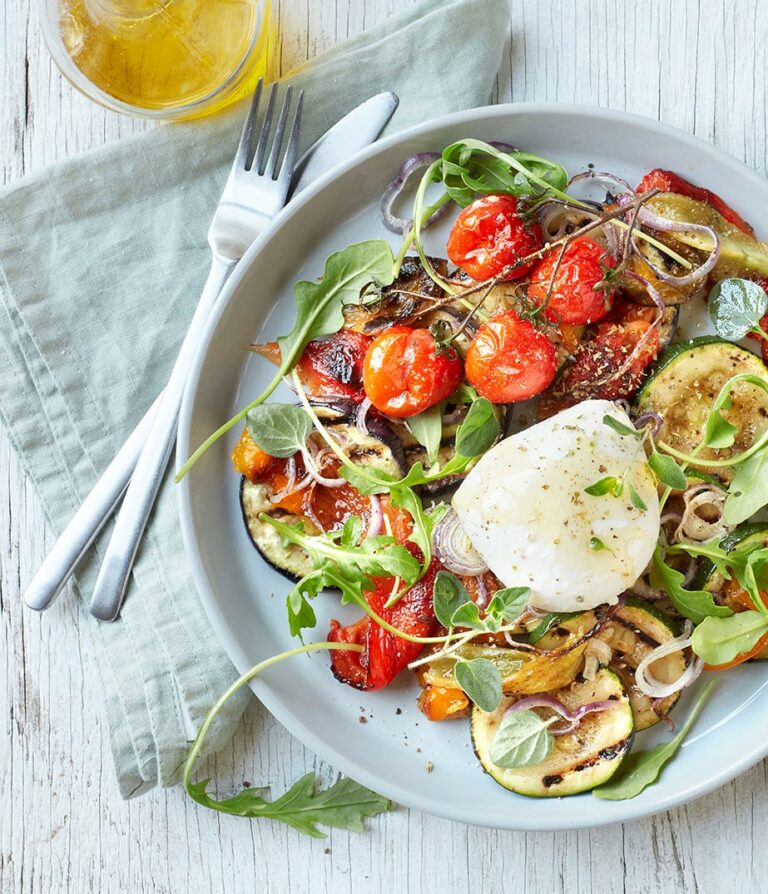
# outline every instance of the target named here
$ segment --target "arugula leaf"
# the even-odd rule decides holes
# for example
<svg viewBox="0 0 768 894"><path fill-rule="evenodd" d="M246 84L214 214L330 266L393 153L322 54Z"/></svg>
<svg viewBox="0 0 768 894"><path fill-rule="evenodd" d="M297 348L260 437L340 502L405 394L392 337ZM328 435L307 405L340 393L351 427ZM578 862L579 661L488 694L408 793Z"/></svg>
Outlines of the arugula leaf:
<svg viewBox="0 0 768 894"><path fill-rule="evenodd" d="M253 441L268 455L280 458L289 458L304 447L313 427L312 421L304 409L298 406L285 404L264 404L251 408L246 415L247 427Z"/></svg>
<svg viewBox="0 0 768 894"><path fill-rule="evenodd" d="M302 628L314 626L315 618L307 599L316 596L323 588L336 587L342 592L342 603L351 602L368 607L362 592L374 589L370 577L398 576L406 586L412 585L420 576L421 566L418 560L404 547L388 536L368 537L360 541L362 526L360 520L348 519L341 531L317 535L306 534L301 525L289 525L262 513L258 518L276 528L284 543L297 545L306 551L313 563L314 572L302 579L287 596L290 629L293 635L299 635Z"/></svg>
<svg viewBox="0 0 768 894"><path fill-rule="evenodd" d="M768 588L768 548L762 547L757 543L747 540L728 551L713 543L681 543L669 548L669 552L684 552L692 556L706 557L713 563L720 574L727 580L732 580L734 576L742 588L746 590L756 608L768 614L768 608L764 604L761 591Z"/></svg>
<svg viewBox="0 0 768 894"><path fill-rule="evenodd" d="M323 587L323 578L321 573L314 571L301 579L289 593L286 599L290 634L301 638L302 629L313 629L316 625L316 617L313 609L308 600L315 597Z"/></svg>
<svg viewBox="0 0 768 894"><path fill-rule="evenodd" d="M238 690L265 669L290 657L322 650L362 651L362 647L355 644L320 642L292 649L267 659L254 666L227 689L207 714L187 755L183 773L183 784L190 797L204 807L228 814L253 818L266 818L285 823L301 833L316 838L326 837L318 828L318 824L360 832L364 830L364 819L391 809L391 801L349 779L341 778L327 789L316 790L315 775L309 772L300 779L282 796L272 801L265 800L259 793L260 788L245 788L233 797L218 800L207 791L210 778L192 784L191 776L204 744L208 732L220 710Z"/></svg>
<svg viewBox="0 0 768 894"><path fill-rule="evenodd" d="M475 388L465 382L461 382L455 392L448 397L446 403L456 405L462 405L471 404L479 398L479 396Z"/></svg>
<svg viewBox="0 0 768 894"><path fill-rule="evenodd" d="M358 466L351 463L346 463L339 467L338 474L345 479L363 495L369 496L389 492L392 487L400 483L404 483L385 471L371 467Z"/></svg>
<svg viewBox="0 0 768 894"><path fill-rule="evenodd" d="M675 755L699 713L716 682L714 679L702 691L683 726L674 738L651 749L632 753L625 757L618 769L610 780L592 790L597 798L609 800L624 800L634 798L657 779L664 767Z"/></svg>
<svg viewBox="0 0 768 894"><path fill-rule="evenodd" d="M543 158L528 153L516 152L506 153L484 142L473 139L465 139L452 144L444 149L440 161L440 176L448 193L454 201L462 207L470 204L478 193L506 193L517 196L524 195L542 195L549 192L564 199L569 176L562 166Z"/></svg>
<svg viewBox="0 0 768 894"><path fill-rule="evenodd" d="M498 705L502 696L502 686L500 673L495 664L488 659L478 658L457 661L454 667L454 672L457 683L474 704L487 712L493 711Z"/></svg>
<svg viewBox="0 0 768 894"><path fill-rule="evenodd" d="M642 512L646 512L648 508L646 503L642 499L631 482L627 482L628 489L631 503L637 509Z"/></svg>
<svg viewBox="0 0 768 894"><path fill-rule="evenodd" d="M456 432L455 447L457 453L464 458L473 458L484 454L495 443L500 431L500 425L493 404L485 398L478 398L472 405Z"/></svg>
<svg viewBox="0 0 768 894"><path fill-rule="evenodd" d="M433 589L433 605L435 616L442 626L449 629L453 626L453 617L458 608L471 601L465 587L457 577L449 572L441 570L436 574Z"/></svg>
<svg viewBox="0 0 768 894"><path fill-rule="evenodd" d="M694 630L692 640L693 651L709 665L718 665L729 663L740 655L753 649L761 638L768 634L768 616L762 612L749 610L721 618L713 617L706 618Z"/></svg>
<svg viewBox="0 0 768 894"><path fill-rule="evenodd" d="M443 504L438 505L428 512L424 510L421 498L410 487L392 487L390 494L391 505L406 509L413 519L413 530L408 539L419 547L423 556L421 564L422 576L426 573L432 560L432 535L435 525L449 508Z"/></svg>
<svg viewBox="0 0 768 894"><path fill-rule="evenodd" d="M250 410L266 401L299 359L309 341L338 332L344 324L343 306L357 300L363 288L373 282L382 286L391 284L394 277L394 258L389 244L383 240L371 240L350 245L332 254L327 258L322 279L318 282L298 282L294 288L294 299L296 310L296 319L291 332L277 338L281 354L281 362L271 382L257 398L218 429L198 447L176 475L177 482L183 478L202 455L231 428L245 418Z"/></svg>
<svg viewBox="0 0 768 894"><path fill-rule="evenodd" d="M613 476L607 476L584 488L584 492L593 496L602 496L607 494L611 494L618 497L621 493L623 489L621 486L622 482L617 478Z"/></svg>
<svg viewBox="0 0 768 894"><path fill-rule="evenodd" d="M633 427L628 426L611 416L607 414L602 419L603 423L612 429L621 436L629 436L640 440L643 436L643 432Z"/></svg>
<svg viewBox="0 0 768 894"><path fill-rule="evenodd" d="M697 624L701 623L706 617L714 616L723 617L731 615L732 611L726 606L717 605L713 599L713 595L703 590L688 590L683 587L684 575L666 564L662 556L661 549L657 546L654 551L649 578L652 586L664 590L680 614Z"/></svg>
<svg viewBox="0 0 768 894"><path fill-rule="evenodd" d="M768 502L768 470L765 465L768 460L768 450L764 449L733 467L734 474L729 487L724 509L724 518L727 524L735 526L747 520Z"/></svg>
<svg viewBox="0 0 768 894"><path fill-rule="evenodd" d="M547 727L557 718L545 721L531 709L508 712L503 718L490 745L489 753L493 763L502 768L514 769L535 766L542 763L548 756L553 744L553 738Z"/></svg>
<svg viewBox="0 0 768 894"><path fill-rule="evenodd" d="M726 278L718 282L709 293L708 302L709 315L718 334L723 338L733 341L741 340L752 330L759 328L760 320L768 308L768 295L762 287L755 282L741 278Z"/></svg>
<svg viewBox="0 0 768 894"><path fill-rule="evenodd" d="M674 490L685 490L687 487L687 479L685 474L675 460L670 456L658 452L654 450L648 458L648 465L661 483L669 487Z"/></svg>
<svg viewBox="0 0 768 894"><path fill-rule="evenodd" d="M411 433L418 443L426 449L428 461L432 466L437 460L442 437L442 416L445 402L441 402L407 419L407 425Z"/></svg>

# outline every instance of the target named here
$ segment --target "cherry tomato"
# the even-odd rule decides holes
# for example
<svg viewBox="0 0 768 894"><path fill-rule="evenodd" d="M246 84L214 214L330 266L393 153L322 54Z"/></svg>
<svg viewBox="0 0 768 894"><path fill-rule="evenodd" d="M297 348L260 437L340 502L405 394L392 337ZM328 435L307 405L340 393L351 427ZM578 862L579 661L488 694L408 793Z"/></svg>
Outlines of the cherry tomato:
<svg viewBox="0 0 768 894"><path fill-rule="evenodd" d="M655 329L651 331L651 323L641 318L621 323L604 323L600 325L594 335L579 346L571 363L539 402L538 413L540 419L547 418L568 407L587 399L604 399L608 400L631 399L640 387L646 370L656 357L659 349L659 339ZM626 370L619 372L642 339L643 345Z"/></svg>
<svg viewBox="0 0 768 894"><path fill-rule="evenodd" d="M328 637L331 642L349 642L364 645L363 653L335 651L331 653L331 668L337 679L358 689L369 690L384 688L402 670L421 653L424 644L411 642L386 630L370 618L366 616L353 624L342 628L337 621L332 621ZM392 592L394 579L389 577L375 579L375 589L366 594L369 605L382 617L397 629L409 634L422 637L431 635L438 624L434 615L432 595L435 576L441 565L437 560L433 560L425 576L418 582L389 610L384 607ZM416 553L418 549L409 543L407 547Z"/></svg>
<svg viewBox="0 0 768 894"><path fill-rule="evenodd" d="M415 329L405 326L393 326L378 336L369 347L365 357L363 375L365 393L375 408L381 412L394 417L407 417L415 415L436 404L454 392L462 380L462 364L458 353L452 348L438 354L434 337L427 329Z"/></svg>
<svg viewBox="0 0 768 894"><path fill-rule="evenodd" d="M554 379L557 368L556 351L553 344L527 320L521 319L515 311L510 310L498 315L482 325L470 345L465 360L466 377L480 395L495 403L509 403L525 400L543 391Z"/></svg>
<svg viewBox="0 0 768 894"><path fill-rule="evenodd" d="M722 198L708 189L696 186L673 172L661 169L654 169L645 175L636 188L636 193L644 193L653 189L680 194L696 200L706 202L714 207L722 217L749 235L753 235L753 228L737 212L724 202Z"/></svg>
<svg viewBox="0 0 768 894"><path fill-rule="evenodd" d="M463 269L476 281L485 281L495 276L521 259L538 250L542 244L541 231L535 223L524 221L518 211L517 199L508 195L487 195L477 200L460 212L455 222L447 243L447 254L452 262ZM515 267L505 275L505 279L516 280L526 275L533 265L533 261Z"/></svg>
<svg viewBox="0 0 768 894"><path fill-rule="evenodd" d="M605 247L586 237L582 237L569 244L562 253L562 258L558 266L561 250L556 248L546 256L532 272L528 293L529 300L538 307L546 302L550 284L554 274L554 281L548 304L544 312L549 320L568 324L586 324L595 322L606 316L610 309L612 299L611 290L602 286L607 268L615 267L615 260Z"/></svg>

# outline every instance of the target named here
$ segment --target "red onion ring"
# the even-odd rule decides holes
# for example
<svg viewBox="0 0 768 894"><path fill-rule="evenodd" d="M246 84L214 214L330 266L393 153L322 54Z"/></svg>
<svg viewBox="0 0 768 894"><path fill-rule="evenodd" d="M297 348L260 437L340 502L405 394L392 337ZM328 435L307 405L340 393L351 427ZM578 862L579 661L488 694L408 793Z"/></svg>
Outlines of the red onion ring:
<svg viewBox="0 0 768 894"><path fill-rule="evenodd" d="M487 605L489 601L487 587L486 588L483 573L476 575L475 579L478 593L476 604L479 609L484 609Z"/></svg>
<svg viewBox="0 0 768 894"><path fill-rule="evenodd" d="M305 447L301 452L308 473L316 483L329 488L335 488L343 486L347 483L345 479L341 478L328 478L321 475L315 464L315 459Z"/></svg>
<svg viewBox="0 0 768 894"><path fill-rule="evenodd" d="M663 418L659 413L653 412L648 412L638 416L634 421L634 425L636 429L640 430L646 427L649 423L653 423L652 433L653 437L657 435L663 422Z"/></svg>
<svg viewBox="0 0 768 894"><path fill-rule="evenodd" d="M433 533L433 542L436 556L449 571L462 576L476 576L488 570L488 566L469 541L456 512L450 509L438 523Z"/></svg>
<svg viewBox="0 0 768 894"><path fill-rule="evenodd" d="M623 192L628 194L632 199L636 195L635 191L627 181L609 172L601 172L589 170L575 175L569 180L567 190L575 183L585 180L593 180L604 183L609 183L618 188Z"/></svg>
<svg viewBox="0 0 768 894"><path fill-rule="evenodd" d="M657 278L670 285L680 287L692 284L704 279L712 270L719 260L721 245L720 237L712 227L691 223L675 221L655 213L645 205L638 206L637 222L642 225L658 232L692 232L706 235L712 239L713 247L710 254L705 263L683 276L675 276L658 267L640 252L639 247L633 236L632 245L633 251L637 254L650 266Z"/></svg>
<svg viewBox="0 0 768 894"><path fill-rule="evenodd" d="M395 233L403 235L411 228L412 221L396 216L392 209L394 204L410 178L416 171L427 167L440 157L437 152L427 152L414 155L406 159L401 166L396 176L386 188L380 201L380 211L385 227ZM427 221L421 226L425 229L444 216L450 209L449 202L433 213Z"/></svg>
<svg viewBox="0 0 768 894"><path fill-rule="evenodd" d="M364 401L358 406L356 413L355 422L356 426L362 435L367 437L369 433L366 422L367 413L372 405L370 399L366 397Z"/></svg>
<svg viewBox="0 0 768 894"><path fill-rule="evenodd" d="M376 536L380 534L383 522L383 511L379 497L374 495L369 496L371 511L371 518L365 536L367 538Z"/></svg>
<svg viewBox="0 0 768 894"><path fill-rule="evenodd" d="M515 702L507 709L506 714L521 710L527 710L538 707L546 707L561 715L564 720L568 721L567 726L558 728L549 728L552 734L558 736L568 734L577 728L584 716L618 706L619 702L615 700L605 700L588 703L575 710L569 709L554 697L544 694L537 694L526 697Z"/></svg>

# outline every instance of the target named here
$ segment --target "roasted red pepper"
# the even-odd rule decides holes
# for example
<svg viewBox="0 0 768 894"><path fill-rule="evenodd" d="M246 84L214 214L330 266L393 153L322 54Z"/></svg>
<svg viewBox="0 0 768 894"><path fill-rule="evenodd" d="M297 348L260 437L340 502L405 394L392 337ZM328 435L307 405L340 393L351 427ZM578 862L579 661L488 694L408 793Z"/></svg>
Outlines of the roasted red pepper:
<svg viewBox="0 0 768 894"><path fill-rule="evenodd" d="M754 234L752 226L748 223L717 194L705 188L696 186L673 172L661 169L654 169L644 176L636 188L636 192L644 193L654 189L658 189L663 192L673 192L700 201L706 202L712 206L728 221L750 236Z"/></svg>
<svg viewBox="0 0 768 894"><path fill-rule="evenodd" d="M363 652L333 652L331 656L332 672L341 681L361 690L373 690L385 687L412 661L416 659L425 647L422 643L413 643L388 631L366 616L351 625L344 627L332 620L328 638L331 642L350 642L365 646ZM417 583L389 610L384 607L393 592L394 578L376 578L376 588L367 595L369 606L386 621L403 632L419 637L430 636L438 626L433 609L433 588L435 576L441 565L434 559L425 576Z"/></svg>

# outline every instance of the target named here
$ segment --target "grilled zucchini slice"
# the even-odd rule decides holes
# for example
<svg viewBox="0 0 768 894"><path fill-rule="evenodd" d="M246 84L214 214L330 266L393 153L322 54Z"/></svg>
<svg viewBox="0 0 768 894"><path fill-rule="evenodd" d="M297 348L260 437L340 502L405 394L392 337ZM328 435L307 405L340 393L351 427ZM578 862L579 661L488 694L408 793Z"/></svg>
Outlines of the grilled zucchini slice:
<svg viewBox="0 0 768 894"><path fill-rule="evenodd" d="M311 562L304 551L294 545L284 546L278 533L271 525L258 519L261 513L269 514L287 524L303 523L306 532L312 534L320 533L308 519L301 516L294 516L274 507L269 498L273 492L268 484L262 482L252 483L243 477L240 489L240 503L244 524L254 547L271 566L294 582L312 570ZM344 451L356 465L364 465L384 471L395 476L403 475L403 467L399 455L400 441L395 437L386 441L371 434L363 435L356 426L345 422L336 422L327 426L329 430L335 433Z"/></svg>
<svg viewBox="0 0 768 894"><path fill-rule="evenodd" d="M552 749L546 759L539 765L525 768L509 769L497 766L490 758L490 747L505 712L517 697L503 698L495 712L487 713L474 706L471 717L471 733L473 746L483 768L498 783L509 790L531 797L561 797L586 791L607 781L616 771L630 748L634 732L633 714L626 689L617 675L608 669L601 669L592 682L579 678L567 686L549 694L572 710L591 702L607 700L616 701L616 707L586 715L574 732L554 738Z"/></svg>
<svg viewBox="0 0 768 894"><path fill-rule="evenodd" d="M745 348L714 337L701 337L673 345L666 350L636 399L638 413L656 412L664 419L657 438L685 453L690 453L700 444L708 414L723 385L735 374L748 373L768 380L768 369L759 357ZM699 454L701 458L724 458L746 450L768 425L768 393L746 383L740 383L731 391L732 407L723 411L723 417L740 428L733 447L715 451L706 447ZM727 484L734 474L730 468L703 469Z"/></svg>
<svg viewBox="0 0 768 894"><path fill-rule="evenodd" d="M673 708L679 698L678 692L660 701L658 712L654 710L652 700L635 685L635 671L639 664L653 649L675 637L679 632L674 621L656 609L648 601L631 596L626 605L619 609L598 633L598 637L610 646L614 654L610 667L622 680L628 692L635 719L635 726L638 731L654 725ZM679 678L685 670L686 663L682 652L677 651L654 662L652 666L652 675L662 683L671 682Z"/></svg>

